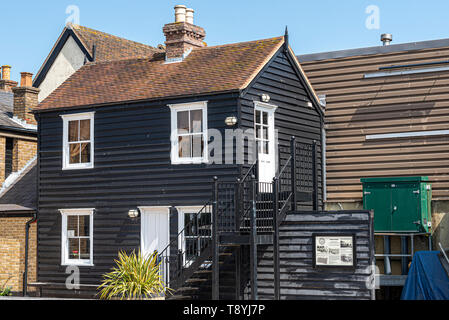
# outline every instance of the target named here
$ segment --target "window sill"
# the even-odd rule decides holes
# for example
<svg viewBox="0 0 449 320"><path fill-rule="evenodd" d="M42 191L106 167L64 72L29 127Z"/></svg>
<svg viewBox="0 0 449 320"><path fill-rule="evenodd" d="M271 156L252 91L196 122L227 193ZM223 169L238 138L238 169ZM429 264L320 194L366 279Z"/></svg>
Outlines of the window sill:
<svg viewBox="0 0 449 320"><path fill-rule="evenodd" d="M208 159L188 159L183 160L177 159L176 160L172 160L171 163L173 165L191 164L206 164L208 163Z"/></svg>
<svg viewBox="0 0 449 320"><path fill-rule="evenodd" d="M82 262L67 262L60 264L63 266L70 266L87 267L93 267L94 265L94 264L90 262L86 263Z"/></svg>
<svg viewBox="0 0 449 320"><path fill-rule="evenodd" d="M76 166L64 166L63 165L62 170L66 171L64 170L79 170L92 169L94 168L93 164L88 164L90 165Z"/></svg>

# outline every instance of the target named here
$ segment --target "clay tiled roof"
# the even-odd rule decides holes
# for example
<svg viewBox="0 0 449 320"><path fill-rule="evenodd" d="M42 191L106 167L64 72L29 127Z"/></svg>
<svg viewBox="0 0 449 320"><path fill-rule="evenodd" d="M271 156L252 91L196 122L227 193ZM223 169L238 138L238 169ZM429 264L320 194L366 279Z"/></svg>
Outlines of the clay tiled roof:
<svg viewBox="0 0 449 320"><path fill-rule="evenodd" d="M194 49L183 62L175 63L165 63L164 53L156 53L150 58L129 59L99 63L90 63L85 65L67 80L36 108L35 111L50 109L75 107L170 97L229 91L247 88L249 84L284 42L284 37L279 37L262 40Z"/></svg>
<svg viewBox="0 0 449 320"><path fill-rule="evenodd" d="M100 62L105 61L109 61L130 58L148 57L153 55L156 52L160 52L161 50L155 48L147 45L122 38L99 31L82 26L72 24L70 27L84 45L91 55L93 54L92 50L94 43L96 47L96 61Z"/></svg>

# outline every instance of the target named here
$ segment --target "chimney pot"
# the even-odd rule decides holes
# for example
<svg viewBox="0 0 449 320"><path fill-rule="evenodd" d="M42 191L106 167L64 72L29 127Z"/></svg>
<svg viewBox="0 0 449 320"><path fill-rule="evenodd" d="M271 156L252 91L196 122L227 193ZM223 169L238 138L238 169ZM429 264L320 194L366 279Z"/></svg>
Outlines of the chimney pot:
<svg viewBox="0 0 449 320"><path fill-rule="evenodd" d="M181 22L185 22L186 18L186 6L184 5L177 5L174 7L175 11L175 22L177 23Z"/></svg>
<svg viewBox="0 0 449 320"><path fill-rule="evenodd" d="M10 80L10 74L11 66L7 65L5 65L1 67L2 71L2 79L5 80Z"/></svg>
<svg viewBox="0 0 449 320"><path fill-rule="evenodd" d="M384 46L389 46L393 39L392 36L392 34L388 34L388 33L386 34L382 34L381 37L381 41L382 41Z"/></svg>
<svg viewBox="0 0 449 320"><path fill-rule="evenodd" d="M187 8L186 11L186 22L192 24L194 24L194 10L191 8Z"/></svg>
<svg viewBox="0 0 449 320"><path fill-rule="evenodd" d="M28 72L21 72L21 79L20 86L23 87L32 87L32 78L33 74Z"/></svg>
<svg viewBox="0 0 449 320"><path fill-rule="evenodd" d="M10 74L11 66L7 65L1 66L2 76L0 76L0 91L5 92L12 92L12 89L17 86L17 82L10 80Z"/></svg>

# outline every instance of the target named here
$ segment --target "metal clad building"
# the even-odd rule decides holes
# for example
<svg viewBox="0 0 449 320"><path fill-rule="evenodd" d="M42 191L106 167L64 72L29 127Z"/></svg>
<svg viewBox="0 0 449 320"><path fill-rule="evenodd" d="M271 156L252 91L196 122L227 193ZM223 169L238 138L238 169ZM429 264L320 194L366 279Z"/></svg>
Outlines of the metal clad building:
<svg viewBox="0 0 449 320"><path fill-rule="evenodd" d="M299 56L300 62L318 94L325 95L326 105L327 165L327 199L332 202L360 201L362 197L361 177L399 176L429 176L433 189L433 200L449 200L449 149L447 123L449 119L449 39L440 40L375 47Z"/></svg>

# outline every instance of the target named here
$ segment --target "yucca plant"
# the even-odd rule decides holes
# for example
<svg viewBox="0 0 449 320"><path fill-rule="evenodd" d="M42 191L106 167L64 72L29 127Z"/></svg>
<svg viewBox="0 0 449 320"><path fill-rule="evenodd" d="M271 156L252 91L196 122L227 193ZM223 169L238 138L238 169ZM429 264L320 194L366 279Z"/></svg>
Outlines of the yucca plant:
<svg viewBox="0 0 449 320"><path fill-rule="evenodd" d="M100 299L111 299L115 298L124 299L142 299L154 297L171 290L165 284L162 277L158 260L158 256L157 252L147 256L142 256L139 251L137 255L134 250L129 256L125 251L120 251L118 255L118 260L115 260L116 266L108 273L104 275L102 284L98 287L100 296Z"/></svg>
<svg viewBox="0 0 449 320"><path fill-rule="evenodd" d="M12 277L11 275L10 277L8 277L0 287L0 296L7 296L11 295L11 287L7 286L6 285Z"/></svg>
<svg viewBox="0 0 449 320"><path fill-rule="evenodd" d="M11 293L11 288L9 287L3 287L5 288L0 288L0 296L9 296Z"/></svg>

